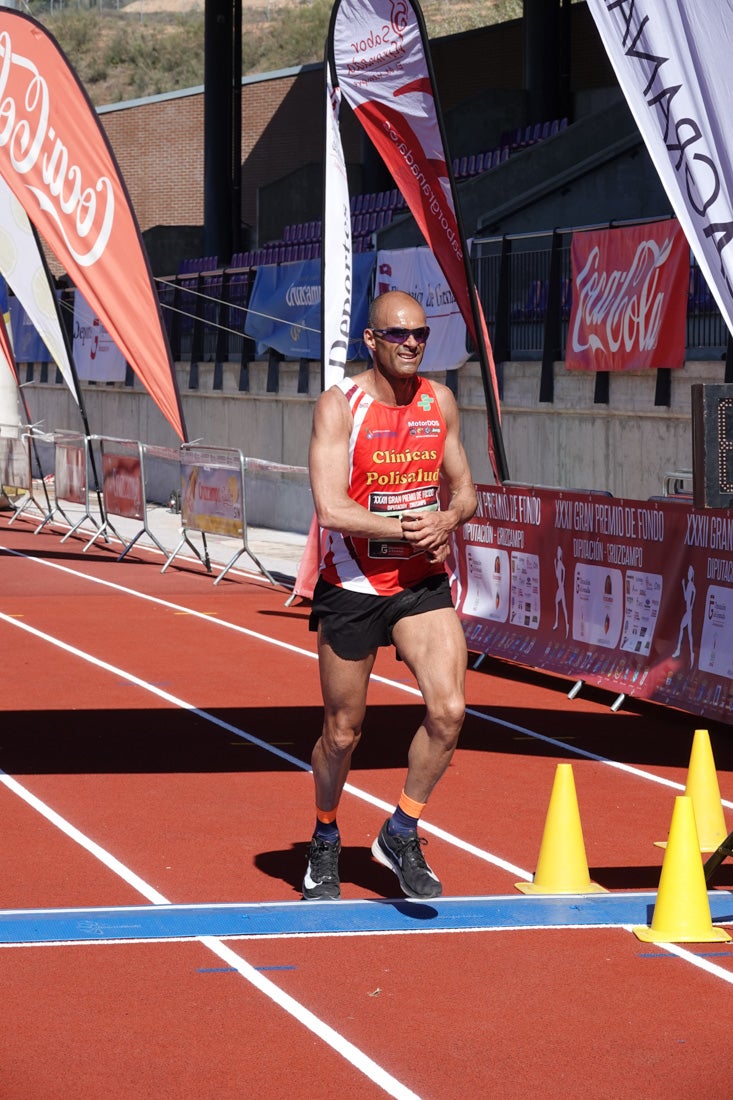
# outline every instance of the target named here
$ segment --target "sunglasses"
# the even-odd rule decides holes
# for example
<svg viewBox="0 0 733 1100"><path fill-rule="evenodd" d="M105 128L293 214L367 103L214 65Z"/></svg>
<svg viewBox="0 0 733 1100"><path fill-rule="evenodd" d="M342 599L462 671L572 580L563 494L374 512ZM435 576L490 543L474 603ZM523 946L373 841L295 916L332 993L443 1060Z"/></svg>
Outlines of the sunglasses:
<svg viewBox="0 0 733 1100"><path fill-rule="evenodd" d="M391 327L383 329L372 329L373 334L379 337L390 343L397 344L403 344L412 336L418 344L425 344L430 333L430 326L423 326L412 329L400 327Z"/></svg>

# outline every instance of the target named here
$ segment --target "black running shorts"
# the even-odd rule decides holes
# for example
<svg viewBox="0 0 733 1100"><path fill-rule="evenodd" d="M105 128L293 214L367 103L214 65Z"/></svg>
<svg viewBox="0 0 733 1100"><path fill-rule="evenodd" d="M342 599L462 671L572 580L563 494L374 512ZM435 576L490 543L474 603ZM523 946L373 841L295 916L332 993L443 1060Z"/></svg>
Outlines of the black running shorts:
<svg viewBox="0 0 733 1100"><path fill-rule="evenodd" d="M319 578L315 587L309 625L310 631L316 631L320 622L323 638L340 658L347 660L362 660L379 647L393 645L392 630L395 623L402 618L427 612L435 609L453 607L448 574L442 573L430 575L416 585L393 596L383 596L358 593L332 585Z"/></svg>

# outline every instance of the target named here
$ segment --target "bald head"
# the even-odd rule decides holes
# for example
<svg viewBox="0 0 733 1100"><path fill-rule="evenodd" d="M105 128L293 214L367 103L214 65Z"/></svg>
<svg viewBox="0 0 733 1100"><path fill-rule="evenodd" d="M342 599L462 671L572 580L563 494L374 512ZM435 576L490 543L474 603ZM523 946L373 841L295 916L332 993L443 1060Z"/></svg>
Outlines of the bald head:
<svg viewBox="0 0 733 1100"><path fill-rule="evenodd" d="M405 309L414 310L416 306L423 314L423 319L420 323L424 323L424 312L421 305L414 296L402 291L387 291L374 298L370 305L368 319L368 327L371 329L387 327L391 324L400 323L392 319Z"/></svg>

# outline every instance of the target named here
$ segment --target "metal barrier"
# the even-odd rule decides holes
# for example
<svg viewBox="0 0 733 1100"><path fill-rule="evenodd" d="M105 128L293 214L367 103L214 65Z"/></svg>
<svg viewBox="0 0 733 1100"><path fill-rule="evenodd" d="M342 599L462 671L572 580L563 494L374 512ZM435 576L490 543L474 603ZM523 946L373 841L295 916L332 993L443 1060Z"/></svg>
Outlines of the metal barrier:
<svg viewBox="0 0 733 1100"><path fill-rule="evenodd" d="M60 541L64 542L88 521L98 531L99 524L89 509L89 441L86 436L76 432L64 431L53 432L54 451L54 502L49 515L39 527L36 533L42 529L48 522L53 522L55 515L59 514L70 528ZM74 523L63 508L61 501L80 505L83 509L83 515Z"/></svg>
<svg viewBox="0 0 733 1100"><path fill-rule="evenodd" d="M683 499L692 501L693 495L693 470L673 470L665 473L663 480L663 497L671 497Z"/></svg>
<svg viewBox="0 0 733 1100"><path fill-rule="evenodd" d="M12 524L31 507L35 508L42 518L41 528L50 519L50 504L45 508L36 500L34 491L31 456L32 438L33 427L10 425L0 425L0 492L5 496L14 512L7 524ZM23 494L19 503L14 500L21 492Z"/></svg>
<svg viewBox="0 0 733 1100"><path fill-rule="evenodd" d="M99 441L101 450L104 506L104 522L84 547L83 553L110 530L124 546L124 550L117 560L121 561L142 535L146 534L163 554L168 553L149 528L147 517L144 464L144 446L139 442L92 435L91 439ZM142 526L128 543L110 523L110 515L142 521Z"/></svg>
<svg viewBox="0 0 733 1100"><path fill-rule="evenodd" d="M249 546L246 516L245 483L246 461L240 450L212 447L205 447L195 444L184 444L180 449L181 495L181 538L161 569L166 570L184 545L188 546L202 563L211 571L205 539L206 533L242 540L242 545L215 579L214 584L218 584L243 554L247 554L264 576L273 584L277 583ZM202 554L189 537L189 531L201 533L204 547Z"/></svg>

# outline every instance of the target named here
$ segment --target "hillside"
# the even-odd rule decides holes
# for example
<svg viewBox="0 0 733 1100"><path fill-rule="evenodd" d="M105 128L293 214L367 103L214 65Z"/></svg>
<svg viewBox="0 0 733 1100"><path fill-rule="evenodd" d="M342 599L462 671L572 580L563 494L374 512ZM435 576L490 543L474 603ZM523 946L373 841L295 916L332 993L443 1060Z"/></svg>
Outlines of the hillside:
<svg viewBox="0 0 733 1100"><path fill-rule="evenodd" d="M99 106L204 84L204 0L131 0L113 8L63 9L33 5L32 12L50 30L70 59L94 103ZM248 75L321 60L333 0L242 0L243 48L243 74ZM521 16L523 0L423 0L422 9L430 37L438 37Z"/></svg>

